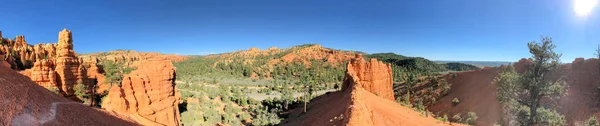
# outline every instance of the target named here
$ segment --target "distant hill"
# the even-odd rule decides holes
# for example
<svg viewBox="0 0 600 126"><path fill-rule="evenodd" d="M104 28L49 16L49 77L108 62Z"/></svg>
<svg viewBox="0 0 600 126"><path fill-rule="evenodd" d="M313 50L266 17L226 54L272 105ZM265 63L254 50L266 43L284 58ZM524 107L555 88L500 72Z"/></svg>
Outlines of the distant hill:
<svg viewBox="0 0 600 126"><path fill-rule="evenodd" d="M460 71L478 69L478 67L470 64L452 62L448 63L439 63L420 57L409 57L392 53L375 53L367 56L367 58L375 58L382 61L387 63L391 63L395 81L402 81L407 74L412 74L417 76L430 75L436 75L442 72L453 71Z"/></svg>
<svg viewBox="0 0 600 126"><path fill-rule="evenodd" d="M298 80L304 76L308 76L320 83L325 83L329 84L334 83L339 84L343 77L346 63L357 54L362 54L364 58L375 58L386 63L391 63L395 81L398 82L403 80L407 74L411 74L419 76L428 75L438 75L442 72L470 70L479 68L470 64L458 63L439 63L420 57L411 57L400 55L393 53L382 53L368 54L356 51L337 50L325 47L315 44L306 44L282 49L281 48L273 47L263 50L255 48L233 52L203 56L193 57L187 60L173 64L178 68L178 78L185 80L200 75L208 76L211 78L246 78L259 79ZM320 74L310 75L312 73L318 73Z"/></svg>
<svg viewBox="0 0 600 126"><path fill-rule="evenodd" d="M474 65L481 68L486 67L495 67L503 65L507 65L513 62L501 61L436 61L434 62L441 63L451 63L449 62L461 63Z"/></svg>

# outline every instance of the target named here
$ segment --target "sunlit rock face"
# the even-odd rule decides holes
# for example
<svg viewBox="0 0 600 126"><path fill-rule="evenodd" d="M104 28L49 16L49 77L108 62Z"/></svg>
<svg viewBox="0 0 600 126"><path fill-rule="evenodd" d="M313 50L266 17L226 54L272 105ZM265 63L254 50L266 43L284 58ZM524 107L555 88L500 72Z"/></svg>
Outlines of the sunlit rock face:
<svg viewBox="0 0 600 126"><path fill-rule="evenodd" d="M175 126L180 125L180 117L178 105L180 96L175 87L175 69L170 60L162 59L152 59L144 61L136 61L131 65L137 69L126 75L125 74L121 87L115 86L111 87L107 97L101 105L104 109L134 116L138 116L137 121L145 125L153 125L157 124L162 125Z"/></svg>
<svg viewBox="0 0 600 126"><path fill-rule="evenodd" d="M58 43L54 44L38 44L34 46L28 45L25 40L24 36L17 36L14 42L7 42L10 43L0 48L0 54L9 54L6 56L1 57L10 64L11 68L19 70L24 68L26 69L20 72L20 73L29 77L33 81L46 88L56 88L64 95L68 97L74 96L74 92L73 88L77 83L88 84L92 84L87 80L86 69L82 64L82 60L78 58L73 50L73 40L71 31L64 29L59 33Z"/></svg>
<svg viewBox="0 0 600 126"><path fill-rule="evenodd" d="M347 65L346 77L342 86L342 90L346 89L352 85L356 85L361 87L370 92L386 99L395 100L393 91L392 86L393 81L391 68L390 64L384 64L383 62L372 59L368 62L364 60L360 54L357 54L355 58L350 61Z"/></svg>

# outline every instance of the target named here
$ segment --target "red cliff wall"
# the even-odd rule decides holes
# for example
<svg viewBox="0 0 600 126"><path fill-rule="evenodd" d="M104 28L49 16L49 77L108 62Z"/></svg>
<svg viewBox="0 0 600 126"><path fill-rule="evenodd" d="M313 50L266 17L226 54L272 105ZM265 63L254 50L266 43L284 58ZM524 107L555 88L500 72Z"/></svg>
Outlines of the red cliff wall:
<svg viewBox="0 0 600 126"><path fill-rule="evenodd" d="M377 59L372 59L368 62L364 60L360 54L357 54L355 58L350 61L347 65L346 75L342 89L343 91L352 85L357 85L372 93L389 100L394 100L394 93L392 87L393 80L391 68L390 64L385 64L380 61L375 60Z"/></svg>

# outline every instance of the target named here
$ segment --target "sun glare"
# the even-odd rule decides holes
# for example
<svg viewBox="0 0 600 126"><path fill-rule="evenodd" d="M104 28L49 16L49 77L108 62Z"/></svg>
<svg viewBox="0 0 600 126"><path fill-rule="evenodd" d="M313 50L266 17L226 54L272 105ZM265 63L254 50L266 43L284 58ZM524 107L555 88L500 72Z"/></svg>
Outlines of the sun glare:
<svg viewBox="0 0 600 126"><path fill-rule="evenodd" d="M579 16L586 16L590 14L596 5L598 1L599 0L574 0L574 9L575 13Z"/></svg>

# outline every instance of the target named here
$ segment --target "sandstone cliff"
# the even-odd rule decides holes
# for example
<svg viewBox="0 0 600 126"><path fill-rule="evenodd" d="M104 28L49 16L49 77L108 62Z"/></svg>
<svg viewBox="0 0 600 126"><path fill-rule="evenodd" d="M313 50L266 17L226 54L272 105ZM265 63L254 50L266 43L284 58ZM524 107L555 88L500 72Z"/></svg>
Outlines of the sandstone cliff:
<svg viewBox="0 0 600 126"><path fill-rule="evenodd" d="M134 62L132 66L138 68L129 74L125 75L121 87L116 86L112 86L105 101L102 102L102 107L108 110L132 115L134 117L140 117L135 120L145 125L164 125L173 126L180 125L179 109L178 106L179 94L175 88L175 69L170 60L162 59L149 59L151 60Z"/></svg>
<svg viewBox="0 0 600 126"><path fill-rule="evenodd" d="M24 41L24 37L18 36L14 44L12 49L17 52L25 50L31 50L15 54L20 56L20 61L15 63L13 60L13 64L26 63L34 63L29 67L32 69L27 69L21 72L23 74L31 78L35 82L44 87L49 88L57 88L64 96L70 97L74 95L73 85L74 86L79 83L91 85L87 79L86 68L80 64L83 62L74 55L76 55L73 49L72 32L64 28L59 34L59 42L56 44L38 44L34 46L29 45ZM21 67L12 67L16 69Z"/></svg>
<svg viewBox="0 0 600 126"><path fill-rule="evenodd" d="M377 59L371 59L368 63L364 60L361 54L357 54L355 58L351 60L351 62L347 64L347 68L346 75L344 82L342 86L342 90L344 90L352 86L352 85L356 85L378 96L394 101L394 93L392 88L393 78L390 64L385 64L380 61L375 60Z"/></svg>

